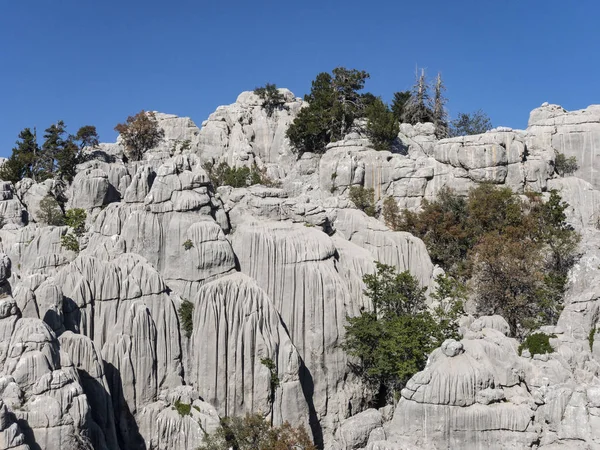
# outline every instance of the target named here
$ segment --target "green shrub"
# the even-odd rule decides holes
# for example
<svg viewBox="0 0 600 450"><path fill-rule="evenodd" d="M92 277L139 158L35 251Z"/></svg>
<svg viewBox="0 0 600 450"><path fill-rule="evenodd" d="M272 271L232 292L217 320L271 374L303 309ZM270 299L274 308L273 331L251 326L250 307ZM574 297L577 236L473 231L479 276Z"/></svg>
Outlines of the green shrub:
<svg viewBox="0 0 600 450"><path fill-rule="evenodd" d="M555 159L555 170L561 177L567 175L572 175L579 168L576 157L572 157L568 158L562 153L557 153Z"/></svg>
<svg viewBox="0 0 600 450"><path fill-rule="evenodd" d="M189 404L183 403L179 401L181 400L176 400L174 404L174 407L182 417L187 415L191 415L191 405Z"/></svg>
<svg viewBox="0 0 600 450"><path fill-rule="evenodd" d="M377 262L377 273L363 276L366 288L364 292L372 301L373 309L362 311L358 317L348 317L343 347L354 360L349 367L372 388L378 406L391 401L400 391L411 376L425 367L429 353L448 338L458 338L455 330L459 329L454 318L440 308L433 316L426 307L425 290L408 271L399 273L392 267Z"/></svg>
<svg viewBox="0 0 600 450"><path fill-rule="evenodd" d="M367 189L362 186L351 186L349 190L349 197L356 207L358 209L364 212L369 216L375 216L376 211L375 208L374 193L374 189L370 188Z"/></svg>
<svg viewBox="0 0 600 450"><path fill-rule="evenodd" d="M280 386L280 380L278 376L277 367L275 363L272 359L268 358L261 358L261 364L265 366L270 372L270 380L271 402L275 401L274 400L275 394L276 389Z"/></svg>
<svg viewBox="0 0 600 450"><path fill-rule="evenodd" d="M341 67L336 67L331 74L325 72L319 73L313 81L310 94L305 95L304 100L308 103L307 107L301 109L292 123L288 128L286 134L295 151L300 155L306 152L324 153L328 144L343 138L354 124L355 119L364 115L365 97L359 93L364 87L365 81L370 77L367 72Z"/></svg>
<svg viewBox="0 0 600 450"><path fill-rule="evenodd" d="M550 344L549 339L557 337L554 335L548 335L544 333L535 333L528 336L522 344L518 348L519 355L521 355L523 350L528 349L532 357L534 354L542 354L553 353L554 350Z"/></svg>
<svg viewBox="0 0 600 450"><path fill-rule="evenodd" d="M440 265L449 275L473 287L473 298L480 315L500 314L508 321L514 337L521 337L540 326L555 323L562 307L562 298L566 287L568 270L574 265L579 236L566 221L565 211L568 206L556 191L551 191L549 199L545 203L539 194L530 194L524 200L507 188L500 188L490 184L482 184L470 191L467 198L459 196L449 189L442 189L435 200L423 202L420 212L403 211L398 220L391 204L384 211L384 217L397 224L396 229L410 232L424 241L433 262Z"/></svg>
<svg viewBox="0 0 600 450"><path fill-rule="evenodd" d="M125 154L128 159L132 161L140 161L146 151L158 145L165 135L164 131L159 125L158 121L154 112L146 112L142 110L134 116L129 116L125 123L120 123L115 126L115 130L119 133L125 148Z"/></svg>
<svg viewBox="0 0 600 450"><path fill-rule="evenodd" d="M385 224L392 230L396 231L400 229L401 225L401 213L397 203L394 197L389 196L385 198L383 204L382 213L384 220Z"/></svg>
<svg viewBox="0 0 600 450"><path fill-rule="evenodd" d="M595 326L591 328L590 331L588 335L588 339L590 350L591 351L593 351L593 347L595 339L595 335L597 332Z"/></svg>
<svg viewBox="0 0 600 450"><path fill-rule="evenodd" d="M254 93L260 97L263 101L262 107L266 112L268 117L271 117L273 113L276 109L281 109L285 104L285 100L284 96L280 93L275 84L268 83L263 87L259 87L254 90Z"/></svg>
<svg viewBox="0 0 600 450"><path fill-rule="evenodd" d="M194 246L193 242L189 239L187 239L183 244L184 249L187 251L194 247Z"/></svg>
<svg viewBox="0 0 600 450"><path fill-rule="evenodd" d="M277 186L277 183L272 180L266 175L265 170L261 170L255 165L251 168L247 167L231 168L226 162L222 162L218 165L208 162L203 167L215 189L220 186L230 186L236 188L248 187L257 184L261 184L265 186L272 187Z"/></svg>
<svg viewBox="0 0 600 450"><path fill-rule="evenodd" d="M86 211L81 208L74 208L66 211L65 218L65 224L73 229L74 234L79 237L84 234L85 230L85 224L87 216Z"/></svg>
<svg viewBox="0 0 600 450"><path fill-rule="evenodd" d="M204 441L198 450L317 450L303 426L294 428L287 422L279 426L273 426L259 414L248 414L244 417L228 417L221 419L221 426L213 434L205 434Z"/></svg>
<svg viewBox="0 0 600 450"><path fill-rule="evenodd" d="M181 322L181 327L186 337L189 338L191 337L193 330L193 318L194 304L187 299L183 299L178 311Z"/></svg>
<svg viewBox="0 0 600 450"><path fill-rule="evenodd" d="M78 253L80 249L79 244L77 238L74 234L68 233L61 237L61 246L68 250Z"/></svg>
<svg viewBox="0 0 600 450"><path fill-rule="evenodd" d="M41 221L49 225L58 226L64 225L64 216L57 199L50 195L47 195L40 201L39 206L39 217Z"/></svg>

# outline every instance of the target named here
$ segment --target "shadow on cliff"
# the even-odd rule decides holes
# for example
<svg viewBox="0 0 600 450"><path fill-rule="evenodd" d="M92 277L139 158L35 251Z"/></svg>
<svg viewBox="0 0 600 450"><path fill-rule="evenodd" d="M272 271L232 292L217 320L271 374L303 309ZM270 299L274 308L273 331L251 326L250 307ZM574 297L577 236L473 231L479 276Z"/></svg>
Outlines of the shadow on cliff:
<svg viewBox="0 0 600 450"><path fill-rule="evenodd" d="M313 403L314 387L314 381L309 369L305 366L303 361L299 372L300 376L300 380L304 396L309 409L309 424L313 436L313 440L318 449L323 449L323 438L322 429Z"/></svg>
<svg viewBox="0 0 600 450"><path fill-rule="evenodd" d="M111 392L117 438L120 448L130 450L146 450L146 445L133 415L130 411L123 394L122 380L120 372L115 366L105 361L104 364L106 378Z"/></svg>

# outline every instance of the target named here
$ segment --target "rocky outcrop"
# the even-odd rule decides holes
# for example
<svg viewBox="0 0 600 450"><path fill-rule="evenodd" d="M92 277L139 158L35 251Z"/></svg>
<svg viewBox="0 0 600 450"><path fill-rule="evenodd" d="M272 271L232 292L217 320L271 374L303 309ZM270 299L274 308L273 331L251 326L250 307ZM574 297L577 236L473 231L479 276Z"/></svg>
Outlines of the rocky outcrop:
<svg viewBox="0 0 600 450"><path fill-rule="evenodd" d="M61 351L55 336L45 323L37 319L20 319L15 324L10 339L8 351L0 362L0 391L5 405L9 407L15 416L24 435L22 440L15 436L15 442L22 442L31 448L48 449L62 448L75 449L108 449L102 431L90 416L90 407L80 383L78 375L67 354Z"/></svg>
<svg viewBox="0 0 600 450"><path fill-rule="evenodd" d="M533 110L530 115L528 124L529 140L529 148L561 153L568 157L576 157L579 168L574 175L588 182L597 189L600 187L600 179L596 169L598 156L600 152L600 105L594 105L582 110L568 112L558 105L546 104Z"/></svg>
<svg viewBox="0 0 600 450"><path fill-rule="evenodd" d="M190 341L191 357L191 380L203 399L214 405L221 416L242 416L247 413L258 412L270 417L275 424L281 424L286 421L299 424L308 418L308 408L300 382L301 360L274 305L267 295L252 279L238 272L206 284L199 291L194 302L194 330Z"/></svg>
<svg viewBox="0 0 600 450"><path fill-rule="evenodd" d="M286 101L269 116L263 106L263 100L251 91L240 94L234 104L219 107L202 125L199 136L199 153L202 160L218 163L225 162L233 167L257 165L268 169L266 174L275 179L283 178L291 170L296 158L285 135L289 126L304 103L285 88L279 90Z"/></svg>
<svg viewBox="0 0 600 450"><path fill-rule="evenodd" d="M85 150L88 160L79 165L73 183L68 187L49 179L40 184L29 179L0 185L0 215L4 216L0 246L0 447L13 449L190 449L200 447L205 433L215 430L221 417L259 411L274 424L306 425L318 445L329 450L394 450L410 448L531 448L595 448L600 446L597 428L600 411L600 339L595 339L600 313L598 296L600 233L597 229L600 203L595 157L600 122L598 106L570 113L552 104L533 110L527 131L498 128L481 135L436 140L432 124L403 125L391 151L376 151L359 126L339 142L331 143L323 155L305 153L298 159L284 134L304 102L282 89L285 102L269 116L260 97L251 92L242 93L234 104L218 108L199 129L189 118L155 113L165 137L139 161L124 161L121 141ZM376 260L410 272L427 288L441 271L433 265L423 242L410 234L388 230L381 218L368 217L349 199L352 186L372 189L376 216L389 196L402 208L418 209L424 199L433 199L446 186L464 195L481 181L509 187L520 193L557 190L568 203L567 220L582 234L581 257L571 272L565 307L556 326L542 328L555 351L547 355L519 354L517 341L507 336L509 327L500 316L463 319L461 341L449 340L431 354L427 367L408 382L397 405L369 409L370 394L350 370L342 346L347 318L373 306L364 294L363 275L375 272ZM38 204L48 194L65 201L63 208L84 208L88 217L79 252L66 250L60 241L70 229L43 225ZM234 167L257 167L276 183L240 188L212 186L204 164L225 162ZM557 177L554 164L557 151L577 158L581 168L571 177ZM194 305L191 321L178 311L186 298Z"/></svg>

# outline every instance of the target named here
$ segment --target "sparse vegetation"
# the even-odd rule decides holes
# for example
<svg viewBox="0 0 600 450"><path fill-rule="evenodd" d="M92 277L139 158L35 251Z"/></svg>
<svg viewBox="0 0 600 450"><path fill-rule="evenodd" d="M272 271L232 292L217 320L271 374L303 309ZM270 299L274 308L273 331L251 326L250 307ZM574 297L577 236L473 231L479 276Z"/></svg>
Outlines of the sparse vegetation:
<svg viewBox="0 0 600 450"><path fill-rule="evenodd" d="M0 169L0 179L16 183L24 178L30 178L37 182L43 181L50 178L58 178L71 182L75 175L77 165L85 160L84 148L92 148L98 145L99 141L95 126L82 126L75 135L67 134L66 127L63 121L59 121L45 130L42 145L38 143L36 129L26 128L20 132L16 146L12 150L12 154Z"/></svg>
<svg viewBox="0 0 600 450"><path fill-rule="evenodd" d="M543 354L552 353L555 351L550 344L549 339L557 337L554 335L548 335L544 333L536 333L529 335L519 347L518 350L520 356L523 350L528 349L532 357L536 354Z"/></svg>
<svg viewBox="0 0 600 450"><path fill-rule="evenodd" d="M592 326L588 335L588 339L590 351L593 351L593 347L595 340L595 335L597 332L596 327L594 326Z"/></svg>
<svg viewBox="0 0 600 450"><path fill-rule="evenodd" d="M365 188L362 186L351 186L349 190L349 197L356 207L358 209L364 212L368 215L374 217L376 212L374 197L374 189L370 188Z"/></svg>
<svg viewBox="0 0 600 450"><path fill-rule="evenodd" d="M191 337L193 330L193 320L194 304L187 299L183 299L183 300L178 310L178 312L181 322L181 327L186 337L189 338Z"/></svg>
<svg viewBox="0 0 600 450"><path fill-rule="evenodd" d="M396 230L401 228L401 214L400 210L396 201L393 197L389 196L385 198L383 204L382 213L384 220L385 224L392 230Z"/></svg>
<svg viewBox="0 0 600 450"><path fill-rule="evenodd" d="M187 251L194 247L194 246L193 242L189 239L187 239L183 244L184 249Z"/></svg>
<svg viewBox="0 0 600 450"><path fill-rule="evenodd" d="M236 188L248 187L252 185L259 184L269 187L275 187L278 185L266 175L265 171L261 171L255 164L252 168L246 167L230 167L226 162L222 162L218 165L210 163L205 163L203 167L212 183L215 188L222 186L230 186Z"/></svg>
<svg viewBox="0 0 600 450"><path fill-rule="evenodd" d="M124 123L117 124L114 129L121 135L126 152L126 157L132 161L138 161L142 159L144 153L158 144L164 136L164 130L160 128L154 112L147 112L143 110L133 116L129 116Z"/></svg>
<svg viewBox="0 0 600 450"><path fill-rule="evenodd" d="M83 235L85 231L85 225L87 214L85 210L81 208L74 208L66 211L65 216L65 224L73 229L74 234L79 237Z"/></svg>
<svg viewBox="0 0 600 450"><path fill-rule="evenodd" d="M292 145L300 155L305 152L323 153L327 144L343 138L353 124L355 118L363 116L363 97L359 92L364 88L365 80L370 77L367 72L339 67L333 70L331 74L325 72L318 74L312 83L311 92L303 98L310 105L300 110L298 115L287 131L287 135Z"/></svg>
<svg viewBox="0 0 600 450"><path fill-rule="evenodd" d="M221 419L221 426L212 434L206 434L202 445L198 450L317 450L303 426L294 429L287 421L280 426L274 427L259 414L249 414L244 417L233 417Z"/></svg>
<svg viewBox="0 0 600 450"><path fill-rule="evenodd" d="M39 214L39 219L44 223L48 225L59 226L64 225L65 219L59 203L56 198L50 195L47 195L40 201L39 206L40 209Z"/></svg>
<svg viewBox="0 0 600 450"><path fill-rule="evenodd" d="M262 107L266 112L268 117L271 117L276 109L282 108L285 104L285 100L284 96L280 93L275 84L267 83L265 86L256 88L253 92L257 95L264 101Z"/></svg>
<svg viewBox="0 0 600 450"><path fill-rule="evenodd" d="M464 136L480 134L492 129L492 124L490 118L481 109L472 113L459 113L457 119L453 120L450 125L449 135L452 137Z"/></svg>
<svg viewBox="0 0 600 450"><path fill-rule="evenodd" d="M273 402L275 398L275 393L280 384L280 380L278 376L277 367L275 363L272 359L268 358L261 358L261 364L265 366L270 372L270 382L271 402Z"/></svg>
<svg viewBox="0 0 600 450"><path fill-rule="evenodd" d="M174 406L174 407L177 411L182 417L184 416L191 415L191 404L182 403L179 399L175 401Z"/></svg>
<svg viewBox="0 0 600 450"><path fill-rule="evenodd" d="M555 159L555 171L562 177L571 175L579 169L576 157L571 157L567 158L563 153L558 153L557 151Z"/></svg>
<svg viewBox="0 0 600 450"><path fill-rule="evenodd" d="M80 248L77 236L71 233L67 233L61 237L61 246L66 249L77 253L79 252Z"/></svg>

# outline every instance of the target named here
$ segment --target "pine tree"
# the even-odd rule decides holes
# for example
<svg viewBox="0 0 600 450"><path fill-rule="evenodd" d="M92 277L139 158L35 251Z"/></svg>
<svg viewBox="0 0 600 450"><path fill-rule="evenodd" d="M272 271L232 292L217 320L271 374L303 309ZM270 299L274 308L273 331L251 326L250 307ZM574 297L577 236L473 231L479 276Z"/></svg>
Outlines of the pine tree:
<svg viewBox="0 0 600 450"><path fill-rule="evenodd" d="M12 149L12 154L5 163L0 170L0 178L5 181L9 181L16 183L26 177L36 179L35 165L35 161L41 151L37 142L35 128L33 132L28 128L26 128L19 133L19 139L16 143L16 147Z"/></svg>
<svg viewBox="0 0 600 450"><path fill-rule="evenodd" d="M61 120L47 128L44 135L44 142L42 145L42 150L39 158L36 158L37 173L38 173L40 181L50 178L57 172L57 158L64 148L68 141L68 137L65 137L66 133L66 127L63 121Z"/></svg>
<svg viewBox="0 0 600 450"><path fill-rule="evenodd" d="M440 139L448 137L449 133L447 114L445 107L446 99L443 95L443 91L445 91L445 87L439 72L436 79L433 112L433 122L435 126L435 133L437 138Z"/></svg>
<svg viewBox="0 0 600 450"><path fill-rule="evenodd" d="M415 74L416 81L411 91L411 98L407 103L404 112L403 122L412 124L433 122L433 112L431 106L431 102L429 94L429 85L427 81L424 68L423 70L422 68L420 77L418 74L418 69Z"/></svg>
<svg viewBox="0 0 600 450"><path fill-rule="evenodd" d="M399 124L397 119L394 114L390 111L388 107L380 98L376 98L366 109L367 125L367 133L376 150L390 150L393 141L397 138L399 130Z"/></svg>
<svg viewBox="0 0 600 450"><path fill-rule="evenodd" d="M301 109L297 117L288 129L286 134L294 148L301 154L305 152L313 152L322 153L329 143L343 138L353 124L355 119L364 114L364 100L369 98L362 95L358 92L364 88L365 80L370 77L367 72L339 67L332 71L333 76L325 72L318 74L312 83L311 92L303 98L310 106Z"/></svg>
<svg viewBox="0 0 600 450"><path fill-rule="evenodd" d="M392 102L391 110L398 121L402 121L403 119L406 107L411 97L410 91L404 91L400 92L395 92Z"/></svg>

